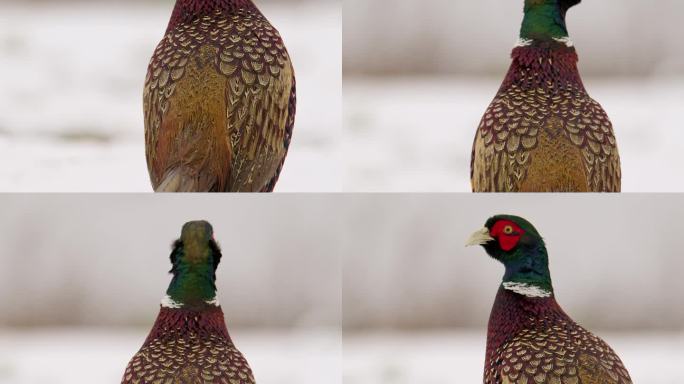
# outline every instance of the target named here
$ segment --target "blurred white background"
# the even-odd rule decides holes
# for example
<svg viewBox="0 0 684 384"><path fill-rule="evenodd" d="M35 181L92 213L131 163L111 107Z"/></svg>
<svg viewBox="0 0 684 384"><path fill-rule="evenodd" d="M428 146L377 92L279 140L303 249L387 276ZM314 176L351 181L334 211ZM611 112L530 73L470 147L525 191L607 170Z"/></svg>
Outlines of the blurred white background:
<svg viewBox="0 0 684 384"><path fill-rule="evenodd" d="M287 384L316 383L337 384L341 382L341 258L335 245L341 222L330 215L327 199L315 196L245 197L122 195L5 195L0 198L3 214L0 220L0 356L0 383L21 384L119 383L126 365L142 344L159 311L159 303L170 282L170 244L179 237L182 225L188 220L207 219L212 223L224 255L217 274L218 293L232 338L250 362L259 383Z"/></svg>
<svg viewBox="0 0 684 384"><path fill-rule="evenodd" d="M344 188L349 191L388 191L417 192L440 191L470 191L469 171L471 148L475 131L484 112L496 93L510 63L510 53L517 38L522 18L523 0L452 1L448 0L395 0L390 7L383 0L344 0L344 151L345 155ZM580 57L579 67L589 94L603 105L615 127L623 167L623 191L663 192L684 191L684 179L674 176L681 174L684 133L680 113L684 100L684 53L680 48L683 35L679 26L684 4L676 0L661 0L656 3L618 0L585 0L568 12L567 25Z"/></svg>
<svg viewBox="0 0 684 384"><path fill-rule="evenodd" d="M679 368L684 358L684 308L681 304L684 287L680 274L683 267L680 241L684 227L684 195L627 195L622 197L521 195L510 196L436 195L371 195L354 197L346 207L348 233L344 248L343 307L345 383L360 384L443 383L447 382L476 383L482 380L487 320L504 271L502 265L489 257L481 247L464 248L465 240L491 216L502 213L517 214L531 221L545 239L550 259L551 274L558 301L574 320L599 335L614 347L630 371L635 383L672 384L679 382Z"/></svg>
<svg viewBox="0 0 684 384"><path fill-rule="evenodd" d="M38 192L151 192L145 160L142 102L142 90L149 59L164 33L173 7L173 1L94 1L90 2L2 0L0 4L0 144L0 159L5 164L0 171L0 191ZM341 162L339 148L341 129L341 5L339 0L283 1L256 0L261 10L280 31L294 62L298 85L298 111L292 147L276 191L340 191Z"/></svg>

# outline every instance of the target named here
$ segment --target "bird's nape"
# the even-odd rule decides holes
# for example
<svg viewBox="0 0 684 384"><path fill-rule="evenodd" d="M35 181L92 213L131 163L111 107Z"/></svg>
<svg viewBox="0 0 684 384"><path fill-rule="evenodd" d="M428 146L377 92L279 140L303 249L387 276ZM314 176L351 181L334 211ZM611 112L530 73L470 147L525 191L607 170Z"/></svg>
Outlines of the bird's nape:
<svg viewBox="0 0 684 384"><path fill-rule="evenodd" d="M172 307L187 307L200 308L215 305L216 301L216 271L222 257L221 250L213 236L213 227L207 221L195 221L184 224L181 237L175 242L170 256L172 267L171 271L173 278L167 290L165 300L169 303L173 303Z"/></svg>
<svg viewBox="0 0 684 384"><path fill-rule="evenodd" d="M209 222L202 220L192 221L186 223L183 227L181 233L181 241L187 242L190 241L196 241L200 242L207 241L213 238L213 226Z"/></svg>
<svg viewBox="0 0 684 384"><path fill-rule="evenodd" d="M521 27L520 34L520 38L527 41L548 42L555 40L567 38L568 34L565 18L567 10L559 0L547 0L537 1L527 0L525 7L524 18Z"/></svg>

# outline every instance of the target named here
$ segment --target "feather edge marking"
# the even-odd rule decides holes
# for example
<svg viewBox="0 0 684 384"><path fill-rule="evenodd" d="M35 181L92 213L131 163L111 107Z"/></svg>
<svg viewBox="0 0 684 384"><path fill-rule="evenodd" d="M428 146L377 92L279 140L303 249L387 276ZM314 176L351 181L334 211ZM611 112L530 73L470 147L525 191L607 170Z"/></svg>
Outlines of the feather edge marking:
<svg viewBox="0 0 684 384"><path fill-rule="evenodd" d="M536 286L524 283L516 282L504 282L503 287L507 290L523 295L527 297L546 298L551 296L551 292Z"/></svg>
<svg viewBox="0 0 684 384"><path fill-rule="evenodd" d="M182 308L183 307L183 303L181 302L177 302L170 297L169 295L165 295L162 299L161 302L161 306L165 308L178 309ZM218 307L221 306L217 297L212 298L214 299L209 300L205 300L205 303Z"/></svg>

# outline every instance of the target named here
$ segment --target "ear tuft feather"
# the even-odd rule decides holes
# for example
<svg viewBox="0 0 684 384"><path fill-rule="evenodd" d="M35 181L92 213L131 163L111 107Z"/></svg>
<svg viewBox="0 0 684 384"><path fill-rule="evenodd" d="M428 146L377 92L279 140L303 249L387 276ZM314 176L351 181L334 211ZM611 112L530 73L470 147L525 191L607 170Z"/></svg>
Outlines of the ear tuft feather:
<svg viewBox="0 0 684 384"><path fill-rule="evenodd" d="M572 7L582 2L580 1L582 0L559 0L559 5L561 9L565 12L566 11Z"/></svg>
<svg viewBox="0 0 684 384"><path fill-rule="evenodd" d="M209 244L212 252L213 263L213 267L215 271L216 270L219 264L222 257L222 255L220 247L216 241L212 239Z"/></svg>
<svg viewBox="0 0 684 384"><path fill-rule="evenodd" d="M170 273L175 274L177 265L177 262L183 250L183 242L179 239L174 242L172 247L172 251L170 255L170 259L172 266Z"/></svg>

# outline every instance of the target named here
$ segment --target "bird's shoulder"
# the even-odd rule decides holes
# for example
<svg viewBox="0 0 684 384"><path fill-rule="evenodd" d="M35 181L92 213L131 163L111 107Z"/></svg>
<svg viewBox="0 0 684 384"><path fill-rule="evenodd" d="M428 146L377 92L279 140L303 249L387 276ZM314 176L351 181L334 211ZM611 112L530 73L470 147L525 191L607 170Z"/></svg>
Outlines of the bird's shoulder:
<svg viewBox="0 0 684 384"><path fill-rule="evenodd" d="M169 80L174 81L183 76L186 66L193 60L202 59L202 50L209 48L210 55L204 59L214 65L218 71L229 77L242 77L248 85L257 84L268 85L264 83L267 76L278 77L283 69L291 66L289 54L279 33L264 16L256 11L242 11L230 14L218 11L214 14L198 17L190 21L176 25L168 30L154 52L149 64L146 82L149 86L149 92L158 88L165 88Z"/></svg>
<svg viewBox="0 0 684 384"><path fill-rule="evenodd" d="M241 352L235 347L233 343L220 335L201 335L195 334L180 338L164 337L148 341L132 359L126 369L122 384L135 383L152 383L158 380L164 381L171 379L173 383L192 382L184 379L201 379L203 383L211 384L228 382L238 384L254 384L254 378L250 367Z"/></svg>
<svg viewBox="0 0 684 384"><path fill-rule="evenodd" d="M587 147L596 155L610 155L616 144L612 124L607 114L600 104L590 97L581 86L568 86L557 92L552 92L539 88L522 87L514 84L498 93L487 109L480 123L478 130L484 144L493 146L497 152L502 151L513 153L519 150L530 150L536 146L538 135L551 119L556 120L571 142L580 147Z"/></svg>
<svg viewBox="0 0 684 384"><path fill-rule="evenodd" d="M631 379L619 358L605 342L568 318L558 319L539 319L523 329L511 338L498 349L497 354L501 362L500 373L503 383L533 382L540 383L586 384L600 383L605 384L631 384Z"/></svg>
<svg viewBox="0 0 684 384"><path fill-rule="evenodd" d="M619 191L621 175L619 154L611 122L601 105L591 98L581 86L569 86L557 92L550 92L541 88L530 88L513 84L498 93L481 119L473 145L471 167L473 183L477 190L513 190L521 187L532 157L544 157L558 152L558 146L563 146L564 152L588 169L585 184L595 191Z"/></svg>

